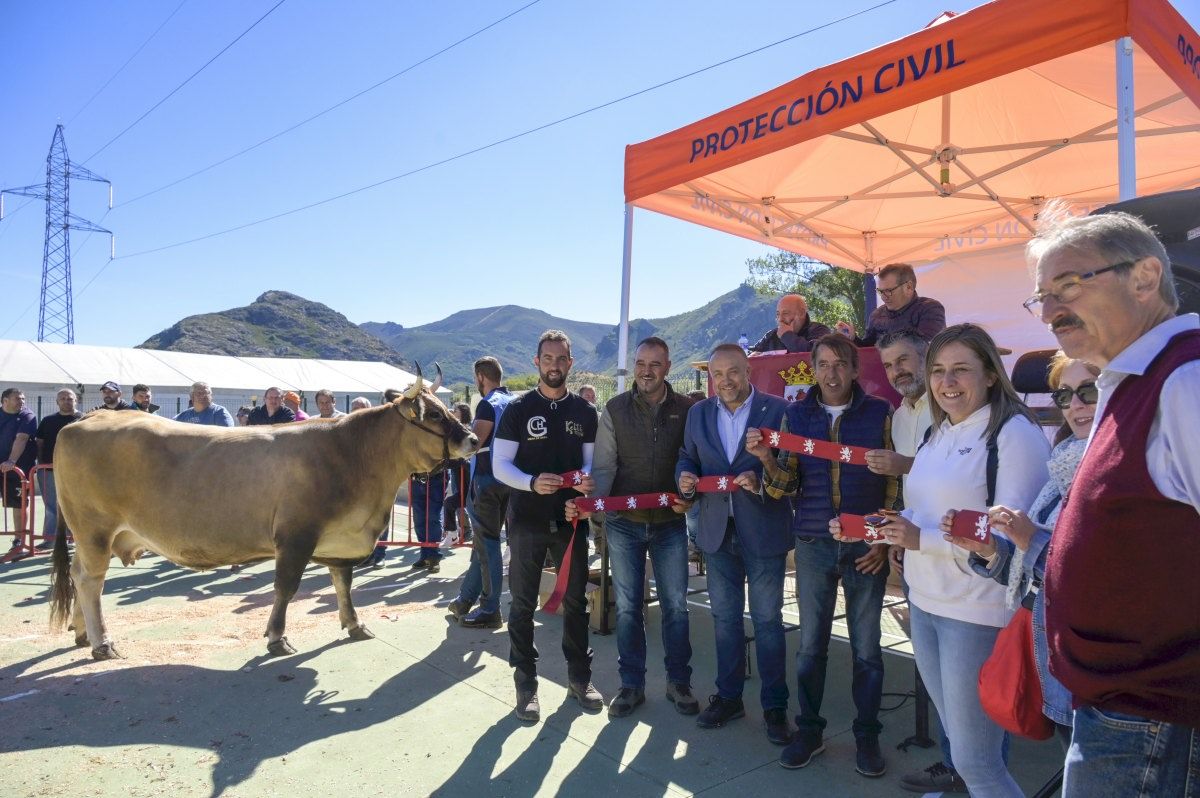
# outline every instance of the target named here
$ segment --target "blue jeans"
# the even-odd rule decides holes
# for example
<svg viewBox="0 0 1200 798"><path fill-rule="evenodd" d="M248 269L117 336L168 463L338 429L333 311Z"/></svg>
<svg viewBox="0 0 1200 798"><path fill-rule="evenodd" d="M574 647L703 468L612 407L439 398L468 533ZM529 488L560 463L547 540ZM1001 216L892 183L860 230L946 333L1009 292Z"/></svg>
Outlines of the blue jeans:
<svg viewBox="0 0 1200 798"><path fill-rule="evenodd" d="M1182 726L1092 707L1081 707L1075 710L1071 744L1067 755L1062 798L1087 798L1110 795L1131 798L1166 796L1189 798L1200 796L1200 729Z"/></svg>
<svg viewBox="0 0 1200 798"><path fill-rule="evenodd" d="M667 680L672 683L690 685L691 671L690 663L691 653L687 602L688 558L686 527L684 518L660 524L636 523L610 512L606 519L606 538L609 551L617 614L616 626L619 670L622 687L645 688L647 650L644 615L646 554L651 558L661 613L661 629Z"/></svg>
<svg viewBox="0 0 1200 798"><path fill-rule="evenodd" d="M488 613L498 612L503 575L501 540L477 534L473 539L469 568L463 578L458 596L458 600L472 605L478 598L481 611ZM484 581L485 567L481 561L480 552L482 547L489 584Z"/></svg>
<svg viewBox="0 0 1200 798"><path fill-rule="evenodd" d="M42 533L45 545L53 542L56 536L58 510L54 474L52 470L37 471L38 493L43 499L44 513L44 519Z"/></svg>
<svg viewBox="0 0 1200 798"><path fill-rule="evenodd" d="M437 545L442 539L442 509L445 492L444 475L439 473L430 477L425 481L413 477L410 504L415 531L418 541L436 545L421 547L420 559L439 561L442 557L442 552Z"/></svg>
<svg viewBox="0 0 1200 798"><path fill-rule="evenodd" d="M1000 629L930 614L910 603L911 639L918 668L941 720L952 749L954 767L975 798L998 796L1021 798L1024 794L1007 770L1003 755L1005 731L993 722L982 709L978 691L978 675L983 662L990 656Z"/></svg>
<svg viewBox="0 0 1200 798"><path fill-rule="evenodd" d="M719 551L707 554L707 583L717 651L717 692L720 697L732 700L741 700L744 685L746 640L743 620L748 582L750 613L754 629L756 653L761 685L760 699L763 709L786 709L789 696L786 680L786 649L782 619L783 582L786 564L786 554L769 557L757 557L746 552L739 543L735 525L731 517Z"/></svg>
<svg viewBox="0 0 1200 798"><path fill-rule="evenodd" d="M878 574L861 574L855 567L855 560L869 553L870 545L864 542L841 543L829 537L797 537L795 556L797 594L800 616L800 645L796 655L799 713L796 719L800 732L820 738L827 722L820 714L826 676L827 661L839 579L846 597L846 611L853 661L852 696L858 713L852 727L856 739L877 735L883 730L878 718L882 694L884 673L880 641L880 619L888 574L887 564Z"/></svg>

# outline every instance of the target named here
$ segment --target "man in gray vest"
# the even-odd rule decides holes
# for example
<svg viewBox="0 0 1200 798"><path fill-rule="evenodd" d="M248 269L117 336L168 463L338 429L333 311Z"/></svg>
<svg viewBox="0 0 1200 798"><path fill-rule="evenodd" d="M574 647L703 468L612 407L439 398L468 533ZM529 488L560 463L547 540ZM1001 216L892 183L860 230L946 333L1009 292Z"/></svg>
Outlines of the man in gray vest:
<svg viewBox="0 0 1200 798"><path fill-rule="evenodd" d="M666 675L665 695L681 714L692 715L699 711L699 702L691 693L689 623L687 606L688 542L684 514L690 502L669 503L667 496L675 493L674 467L682 444L687 413L694 401L672 390L666 379L671 367L668 344L659 337L641 340L635 352L634 387L609 400L600 419L592 470L596 496L628 496L651 493L661 493L665 506L606 513L606 530L617 609L618 663L622 686L607 710L610 717L626 717L645 701L646 651L644 600L646 557L652 561L661 613ZM578 517L572 500L567 506L567 518Z"/></svg>

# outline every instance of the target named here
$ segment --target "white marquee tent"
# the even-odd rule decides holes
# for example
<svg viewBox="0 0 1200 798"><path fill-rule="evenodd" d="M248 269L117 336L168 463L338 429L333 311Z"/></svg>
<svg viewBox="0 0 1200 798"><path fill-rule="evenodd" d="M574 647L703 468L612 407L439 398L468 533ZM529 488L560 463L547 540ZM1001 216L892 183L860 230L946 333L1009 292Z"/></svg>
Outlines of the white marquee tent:
<svg viewBox="0 0 1200 798"><path fill-rule="evenodd" d="M144 383L152 388L155 404L161 405L163 415L172 415L187 407L189 390L192 383L203 380L212 387L215 402L235 411L237 407L261 402L262 392L271 385L301 393L304 406L315 412L315 392L323 387L334 392L338 408L347 409L350 399L362 395L377 403L385 388L406 388L416 378L413 374L382 362L227 356L129 348L0 340L0 382L4 388L17 387L25 391L27 403L39 416L54 412L57 389L68 386L81 395L80 409L87 409L101 403L99 386L110 379L122 384L127 401L134 383ZM440 388L439 397L448 401L452 392Z"/></svg>

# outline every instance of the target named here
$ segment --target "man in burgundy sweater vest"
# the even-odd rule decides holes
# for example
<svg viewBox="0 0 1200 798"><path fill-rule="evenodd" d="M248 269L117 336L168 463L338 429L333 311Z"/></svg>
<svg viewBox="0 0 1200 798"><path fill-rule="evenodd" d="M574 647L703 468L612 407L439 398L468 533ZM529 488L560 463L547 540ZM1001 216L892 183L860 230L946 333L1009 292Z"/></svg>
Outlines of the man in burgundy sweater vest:
<svg viewBox="0 0 1200 798"><path fill-rule="evenodd" d="M1099 395L1092 435L1053 534L1044 585L1051 672L1073 693L1075 714L1063 789L1064 798L1104 795L1200 795L1200 403L1200 320L1195 313L1177 316L1178 303L1168 255L1151 230L1139 218L1119 212L1072 219L1054 204L1040 214L1042 227L1028 250L1037 261L1036 292L1024 306L1048 324L1066 354L1100 366Z"/></svg>

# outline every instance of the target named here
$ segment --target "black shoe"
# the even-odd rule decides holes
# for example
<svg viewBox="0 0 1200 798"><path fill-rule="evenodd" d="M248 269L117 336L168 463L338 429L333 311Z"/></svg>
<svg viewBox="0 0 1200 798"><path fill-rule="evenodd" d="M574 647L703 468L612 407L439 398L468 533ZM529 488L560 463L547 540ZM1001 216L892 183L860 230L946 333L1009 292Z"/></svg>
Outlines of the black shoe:
<svg viewBox="0 0 1200 798"><path fill-rule="evenodd" d="M701 728L718 728L724 726L727 722L744 716L744 707L741 699L725 699L716 694L709 697L709 706L700 713L697 719L697 726Z"/></svg>
<svg viewBox="0 0 1200 798"><path fill-rule="evenodd" d="M377 547L355 567L379 567L382 563L386 555L386 548L382 547Z"/></svg>
<svg viewBox="0 0 1200 798"><path fill-rule="evenodd" d="M483 611L482 608L478 608L468 614L459 618L460 627L469 628L497 629L502 627L504 623L503 617L500 611L488 612Z"/></svg>
<svg viewBox="0 0 1200 798"><path fill-rule="evenodd" d="M788 720L786 708L771 708L764 711L764 723L769 741L773 744L781 746L788 745L791 740L791 731Z"/></svg>
<svg viewBox="0 0 1200 798"><path fill-rule="evenodd" d="M411 569L416 570L421 570L426 568L430 565L431 561L427 559L423 558L419 559L411 565Z"/></svg>
<svg viewBox="0 0 1200 798"><path fill-rule="evenodd" d="M613 718L624 717L632 714L635 708L645 702L645 694L643 688L622 687L615 698L611 701L608 710L608 717Z"/></svg>
<svg viewBox="0 0 1200 798"><path fill-rule="evenodd" d="M856 770L859 774L871 778L878 778L886 773L886 766L876 734L856 739L857 750L856 757Z"/></svg>
<svg viewBox="0 0 1200 798"><path fill-rule="evenodd" d="M440 560L428 560L424 567L427 572L431 574L440 572Z"/></svg>
<svg viewBox="0 0 1200 798"><path fill-rule="evenodd" d="M540 706L536 690L524 690L518 689L517 692L515 712L516 717L520 720L528 722L537 722L540 718Z"/></svg>
<svg viewBox="0 0 1200 798"><path fill-rule="evenodd" d="M779 761L782 767L792 769L803 768L809 764L815 756L824 751L822 736L818 734L806 733L799 731L794 736L792 742L783 750Z"/></svg>
<svg viewBox="0 0 1200 798"><path fill-rule="evenodd" d="M39 554L46 553L50 553L54 550L55 542L53 539L47 539L36 545L34 551Z"/></svg>
<svg viewBox="0 0 1200 798"><path fill-rule="evenodd" d="M10 551L21 548L23 544L21 538L14 538L10 547Z"/></svg>
<svg viewBox="0 0 1200 798"><path fill-rule="evenodd" d="M568 687L568 692L571 697L575 698L583 709L590 711L598 711L604 707L602 696L590 681L587 684L571 682Z"/></svg>
<svg viewBox="0 0 1200 798"><path fill-rule="evenodd" d="M448 605L447 610L455 619L461 622L462 618L470 612L475 601L468 602L462 598L457 598Z"/></svg>
<svg viewBox="0 0 1200 798"><path fill-rule="evenodd" d="M907 791L920 793L937 792L967 794L968 790L964 780L952 769L948 767L942 762L938 762L921 771L904 775L901 779L900 786Z"/></svg>
<svg viewBox="0 0 1200 798"><path fill-rule="evenodd" d="M692 693L690 686L684 683L668 683L666 691L666 697L675 707L680 714L687 715L696 715L699 711L699 702Z"/></svg>

